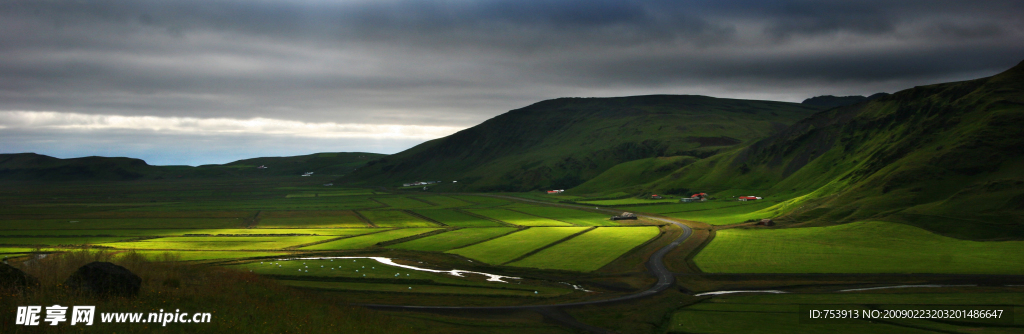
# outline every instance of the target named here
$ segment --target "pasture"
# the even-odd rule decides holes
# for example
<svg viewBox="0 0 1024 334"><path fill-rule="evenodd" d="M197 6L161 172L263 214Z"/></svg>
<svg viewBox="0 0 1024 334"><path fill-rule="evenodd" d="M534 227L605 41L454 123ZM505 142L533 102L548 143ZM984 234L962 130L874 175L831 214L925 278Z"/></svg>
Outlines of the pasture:
<svg viewBox="0 0 1024 334"><path fill-rule="evenodd" d="M438 208L451 208L464 207L472 205L471 203L455 198L446 196L415 196L416 199L434 204Z"/></svg>
<svg viewBox="0 0 1024 334"><path fill-rule="evenodd" d="M279 250L285 248L337 238L333 236L262 236L254 237L246 236L240 237L212 236L210 237L167 237L128 242L115 242L103 244L105 246L124 249L193 250Z"/></svg>
<svg viewBox="0 0 1024 334"><path fill-rule="evenodd" d="M437 293L460 294L554 296L571 292L571 288L531 284L516 284L482 281L479 275L473 274L455 276L445 272L429 272L386 265L371 259L362 258L354 259L283 259L265 259L231 266L261 274L273 275L290 285L333 290L416 292L418 291L407 291L410 286L415 290L421 286L419 293ZM540 292L535 295L533 291Z"/></svg>
<svg viewBox="0 0 1024 334"><path fill-rule="evenodd" d="M315 190L308 190L297 193L290 193L285 196L285 198L299 198L322 197L345 196L374 195L376 193L370 190L364 189L317 189Z"/></svg>
<svg viewBox="0 0 1024 334"><path fill-rule="evenodd" d="M0 245L9 246L56 246L61 245L72 246L91 245L121 241L130 238L126 237L9 237L0 240Z"/></svg>
<svg viewBox="0 0 1024 334"><path fill-rule="evenodd" d="M147 218L125 219L86 219L73 217L58 219L12 220L0 220L0 230L29 229L39 230L50 229L58 230L71 229L141 229L154 228L158 229L179 228L213 229L220 228L236 228L241 226L242 222L241 218Z"/></svg>
<svg viewBox="0 0 1024 334"><path fill-rule="evenodd" d="M497 209L470 209L465 211L478 215L501 221L515 225L528 227L551 226L574 226L568 223L541 217L534 216L515 211L508 209Z"/></svg>
<svg viewBox="0 0 1024 334"><path fill-rule="evenodd" d="M942 236L911 226L886 222L873 221L852 223L834 226L785 229L736 229L720 230L710 244L696 256L695 261L703 271L711 273L908 273L979 274L1024 274L1024 246L1024 241L985 242L960 240Z"/></svg>
<svg viewBox="0 0 1024 334"><path fill-rule="evenodd" d="M270 211L268 212L261 212L261 218L257 227L260 228L340 228L367 227L369 226L352 211Z"/></svg>
<svg viewBox="0 0 1024 334"><path fill-rule="evenodd" d="M512 202L502 199L484 196L457 195L457 196L454 195L449 197L466 202L472 204L468 207L479 208L485 208L502 206L511 204Z"/></svg>
<svg viewBox="0 0 1024 334"><path fill-rule="evenodd" d="M302 281L292 280L281 280L284 285L308 288L330 290L388 292L408 294L427 294L460 295L503 296L532 297L553 297L571 292L571 290L561 289L562 290L537 288L537 290L511 289L497 287L491 288L467 286L456 286L429 284L422 284L415 282L406 284L398 283L369 283L347 282ZM534 291L543 292L535 295Z"/></svg>
<svg viewBox="0 0 1024 334"><path fill-rule="evenodd" d="M486 263L498 265L514 260L535 250L563 239L588 229L584 227L532 227L494 239L462 248L451 250L446 252L463 256Z"/></svg>
<svg viewBox="0 0 1024 334"><path fill-rule="evenodd" d="M580 226L618 226L618 223L609 219L611 215L559 207L539 206L516 207L514 210L532 215L549 218L569 223Z"/></svg>
<svg viewBox="0 0 1024 334"><path fill-rule="evenodd" d="M731 205L721 205L718 207L713 207L703 210L695 210L661 213L663 215L669 217L702 222L714 225L725 225L742 223L750 219L772 218L775 215L771 213L765 213L758 211L769 207L778 203L767 201L760 201L748 202L730 201ZM685 204L686 205L700 205L704 203ZM637 208L637 210L643 210L643 208Z"/></svg>
<svg viewBox="0 0 1024 334"><path fill-rule="evenodd" d="M508 264L514 266L547 269L554 269L587 272L596 270L613 261L638 246L659 235L659 228L654 226L645 226L643 227L600 227L545 249L524 259Z"/></svg>
<svg viewBox="0 0 1024 334"><path fill-rule="evenodd" d="M269 257L276 256L280 257L287 256L291 253L283 252L249 251L218 251L212 250L194 251L186 250L164 251L157 251L139 250L138 253L154 261L162 261L169 258L180 261L226 260L260 257Z"/></svg>
<svg viewBox="0 0 1024 334"><path fill-rule="evenodd" d="M415 209L428 208L434 206L430 204L408 197L374 197L373 199L386 205L391 208L398 209Z"/></svg>
<svg viewBox="0 0 1024 334"><path fill-rule="evenodd" d="M503 224L492 221L469 215L459 211L454 210L432 209L427 210L414 210L415 213L442 223L446 225L458 227L493 227L504 226Z"/></svg>
<svg viewBox="0 0 1024 334"><path fill-rule="evenodd" d="M379 227L420 227L437 226L434 223L417 218L402 211L396 210L381 210L377 211L360 211L359 213L370 221L370 222Z"/></svg>
<svg viewBox="0 0 1024 334"><path fill-rule="evenodd" d="M495 227L491 228L465 228L425 237L394 245L388 247L390 248L423 251L443 251L458 248L513 232L517 228L505 227Z"/></svg>
<svg viewBox="0 0 1024 334"><path fill-rule="evenodd" d="M301 248L303 250L340 250L357 249L370 247L382 242L413 236L437 230L437 228L405 228L389 230L383 232L346 238Z"/></svg>
<svg viewBox="0 0 1024 334"><path fill-rule="evenodd" d="M657 213L655 214L675 213L697 211L710 211L733 207L740 207L750 205L756 205L765 203L770 201L765 200L757 201L748 201L744 202L733 200L713 200L702 202L679 203L645 206L621 207L620 209L628 211L633 210L640 212ZM757 206L758 210L766 206ZM777 204L772 201L771 204Z"/></svg>
<svg viewBox="0 0 1024 334"><path fill-rule="evenodd" d="M58 237L88 236L93 237L115 236L122 237L148 237L171 236L233 236L238 235L261 236L314 235L332 235L339 236L369 233L380 229L357 228L343 229L330 228L332 229L123 229L101 230L0 230L0 238L9 237L49 236Z"/></svg>
<svg viewBox="0 0 1024 334"><path fill-rule="evenodd" d="M629 198L622 199L599 200L585 201L578 201L577 203L588 205L603 206L616 206L640 204L670 203L678 203L680 199L669 199L671 198L662 199Z"/></svg>

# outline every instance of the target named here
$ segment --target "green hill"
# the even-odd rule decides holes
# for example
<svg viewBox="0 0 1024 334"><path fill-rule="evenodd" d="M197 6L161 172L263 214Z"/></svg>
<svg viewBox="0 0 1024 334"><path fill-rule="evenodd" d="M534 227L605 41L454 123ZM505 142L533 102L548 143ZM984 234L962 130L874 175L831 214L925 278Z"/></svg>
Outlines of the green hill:
<svg viewBox="0 0 1024 334"><path fill-rule="evenodd" d="M1024 130L1024 67L1023 63L1003 73L983 79L915 87L873 100L817 113L767 138L691 164L647 186L652 192L659 189L696 188L712 191L743 189L761 195L792 199L763 211L764 216L781 217L783 222L811 226L870 219L902 222L959 238L984 239L1019 239L1024 238Z"/></svg>
<svg viewBox="0 0 1024 334"><path fill-rule="evenodd" d="M870 100L872 100L889 95L886 93L877 93L867 97L858 95L854 96L846 96L838 97L830 95L817 96L812 98L806 99L800 103L804 104L819 106L829 108L839 107L851 105Z"/></svg>
<svg viewBox="0 0 1024 334"><path fill-rule="evenodd" d="M342 152L338 153L319 153L301 156L281 157L266 157L247 159L237 161L222 165L200 166L204 167L226 167L248 171L251 175L253 171L264 174L275 175L300 175L307 172L313 172L318 175L342 175L350 173L370 161L388 156L384 154L358 152ZM256 170L257 166L266 166L266 169Z"/></svg>
<svg viewBox="0 0 1024 334"><path fill-rule="evenodd" d="M358 153L321 153L290 157L270 157L241 160L222 165L205 165L197 167L185 166L153 166L140 159L117 157L90 157L63 159L32 153L0 154L0 180L54 181L100 180L107 181L170 178L185 177L193 178L198 177L269 176L300 175L306 172L312 172L327 175L342 175L356 169L371 160L386 156L382 154ZM268 167L264 169L256 168L262 165Z"/></svg>
<svg viewBox="0 0 1024 334"><path fill-rule="evenodd" d="M711 156L722 150L762 138L818 111L821 107L782 102L724 99L701 96L652 95L614 98L562 98L544 101L497 116L478 125L449 136L427 142L405 151L374 161L339 180L352 184L375 185L391 185L420 180L457 180L457 183L446 182L438 189L456 191L520 191L550 188L570 188L586 182L619 163L655 157L689 156L699 158Z"/></svg>

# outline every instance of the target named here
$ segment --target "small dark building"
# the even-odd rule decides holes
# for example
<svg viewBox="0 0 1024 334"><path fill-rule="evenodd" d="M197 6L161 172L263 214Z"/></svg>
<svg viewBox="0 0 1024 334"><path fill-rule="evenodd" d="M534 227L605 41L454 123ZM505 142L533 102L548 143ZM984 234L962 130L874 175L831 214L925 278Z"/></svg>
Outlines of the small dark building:
<svg viewBox="0 0 1024 334"><path fill-rule="evenodd" d="M767 226L774 226L775 224L773 220L769 219L760 219L756 225Z"/></svg>

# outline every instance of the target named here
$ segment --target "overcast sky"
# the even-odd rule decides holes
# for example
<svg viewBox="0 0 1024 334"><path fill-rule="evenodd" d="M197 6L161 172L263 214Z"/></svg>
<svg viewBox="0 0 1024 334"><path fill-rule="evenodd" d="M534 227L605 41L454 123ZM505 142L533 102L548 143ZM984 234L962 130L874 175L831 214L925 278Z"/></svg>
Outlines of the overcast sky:
<svg viewBox="0 0 1024 334"><path fill-rule="evenodd" d="M507 111L546 99L569 96L619 96L653 94L689 94L798 102L815 95L866 95L903 89L918 85L995 75L1024 59L1024 1L769 1L601 1L458 0L446 1L364 0L305 1L301 0L31 1L4 0L0 6L0 153L35 152L64 158L94 155L139 157L152 164L191 164L224 163L242 158L347 151L394 153L429 139L445 136Z"/></svg>

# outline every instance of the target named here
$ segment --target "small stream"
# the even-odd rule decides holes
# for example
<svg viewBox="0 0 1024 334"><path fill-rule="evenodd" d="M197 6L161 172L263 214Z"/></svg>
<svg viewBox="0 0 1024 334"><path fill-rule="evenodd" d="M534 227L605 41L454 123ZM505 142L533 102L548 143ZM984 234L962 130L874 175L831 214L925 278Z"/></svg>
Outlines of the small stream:
<svg viewBox="0 0 1024 334"><path fill-rule="evenodd" d="M477 274L486 276L488 281L494 282L509 283L503 279L520 279L522 278L487 273L455 269L449 270L439 270L423 268L396 263L391 258L383 257L304 257L300 258L280 259L280 261L299 260L318 260L341 259L371 259L385 265L419 271L438 273L445 273L459 277L466 277L462 274Z"/></svg>
<svg viewBox="0 0 1024 334"><path fill-rule="evenodd" d="M694 295L695 297L721 295L743 293L757 293L780 294L789 293L789 292L778 290L733 290L729 291L715 291L696 294Z"/></svg>
<svg viewBox="0 0 1024 334"><path fill-rule="evenodd" d="M868 291L875 290L908 288L932 288L955 287L973 287L978 286L973 284L959 285L950 285L928 284L926 285L905 285L887 286L863 288L846 289L833 291L833 293ZM725 295L729 294L748 293L777 294L781 294L792 293L792 292L780 290L730 290L726 291L716 291L700 293L694 295L695 297L706 296Z"/></svg>

